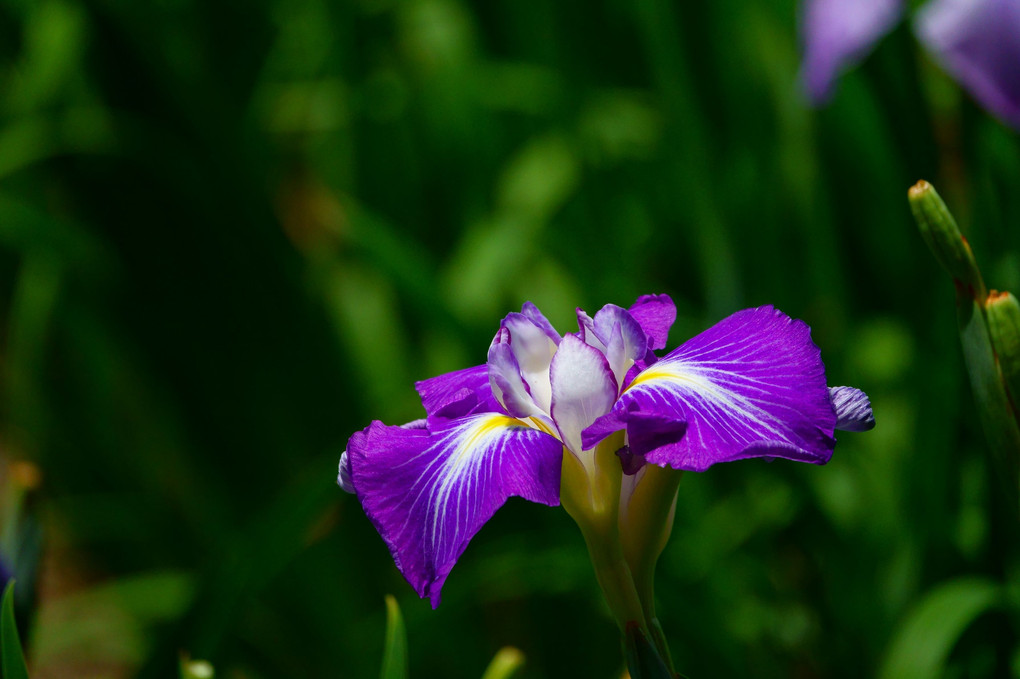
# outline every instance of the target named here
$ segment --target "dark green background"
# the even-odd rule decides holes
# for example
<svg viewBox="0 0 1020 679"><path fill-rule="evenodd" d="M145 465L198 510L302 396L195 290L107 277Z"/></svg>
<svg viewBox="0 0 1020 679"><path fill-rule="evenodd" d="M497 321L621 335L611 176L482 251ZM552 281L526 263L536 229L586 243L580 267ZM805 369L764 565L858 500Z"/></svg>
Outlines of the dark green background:
<svg viewBox="0 0 1020 679"><path fill-rule="evenodd" d="M692 677L874 677L931 589L950 583L968 599L1010 573L983 440L975 419L955 331L952 286L925 248L909 215L905 190L920 177L933 181L958 217L992 287L1020 290L1020 146L1016 134L981 112L926 56L903 24L843 81L831 106L811 111L799 91L795 2L358 0L1 0L0 7L0 370L3 456L34 461L44 475L30 508L45 530L39 606L28 642L38 677L172 676L180 649L213 662L224 677L377 677L382 649L385 593L395 593L407 619L412 677L478 677L498 647L515 644L528 657L524 677L619 677L621 652L576 528L563 512L513 499L475 539L451 575L439 611L416 599L356 502L335 486L336 466L348 436L374 418L395 424L420 416L413 381L481 362L501 316L532 299L562 331L571 330L574 306L628 305L641 293L669 292L680 310L669 348L739 308L770 303L811 324L832 384L858 385L871 395L879 426L869 434L843 434L828 467L749 461L686 476L681 485L674 534L659 571L660 614L680 669ZM958 635L952 615L966 606L951 599L904 656L948 655L949 677L1002 675L1015 653L1016 617L992 610Z"/></svg>

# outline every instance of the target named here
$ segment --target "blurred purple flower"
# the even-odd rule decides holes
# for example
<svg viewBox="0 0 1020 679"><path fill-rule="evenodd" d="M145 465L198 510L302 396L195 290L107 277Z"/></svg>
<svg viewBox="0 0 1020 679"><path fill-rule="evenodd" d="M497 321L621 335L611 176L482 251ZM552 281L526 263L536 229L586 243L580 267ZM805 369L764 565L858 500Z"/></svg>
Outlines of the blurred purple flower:
<svg viewBox="0 0 1020 679"><path fill-rule="evenodd" d="M935 59L984 107L1009 124L1020 129L1020 0L932 0L917 13L914 24L915 33ZM855 65L870 51L874 44L893 28L905 11L907 5L901 0L806 0L802 7L802 34L804 50L801 78L812 103L821 104L829 99L841 72Z"/></svg>
<svg viewBox="0 0 1020 679"><path fill-rule="evenodd" d="M915 32L936 60L985 108L1015 128L1020 129L1020 0L933 0L918 12L915 22Z"/></svg>
<svg viewBox="0 0 1020 679"><path fill-rule="evenodd" d="M560 474L565 454L575 456L591 476L606 473L595 464L595 447L619 431L621 473L634 474L646 464L700 472L717 463L753 457L784 458L823 465L833 455L834 429L863 430L874 424L866 394L850 387L827 388L823 363L807 326L770 307L741 310L659 359L653 351L663 349L677 310L668 295L641 296L629 309L607 304L593 318L577 309L579 332L561 336L535 306L527 302L520 313L508 314L490 345L487 363L417 383L427 418L401 427L376 422L352 436L339 464L338 484L356 495L392 553L395 563L420 596L438 606L442 585L471 538L509 497L515 496L552 506L560 503Z"/></svg>
<svg viewBox="0 0 1020 679"><path fill-rule="evenodd" d="M803 3L801 21L804 55L801 77L812 102L818 105L825 102L832 96L838 76L844 71L854 66L869 53L876 42L893 28L902 16L904 8L901 0L807 0Z"/></svg>

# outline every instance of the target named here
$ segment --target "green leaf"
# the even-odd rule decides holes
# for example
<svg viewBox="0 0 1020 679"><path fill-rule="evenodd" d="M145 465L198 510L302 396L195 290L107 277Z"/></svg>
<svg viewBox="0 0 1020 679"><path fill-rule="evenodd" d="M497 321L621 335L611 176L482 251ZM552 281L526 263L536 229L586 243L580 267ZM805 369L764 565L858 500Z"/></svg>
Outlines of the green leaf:
<svg viewBox="0 0 1020 679"><path fill-rule="evenodd" d="M1017 484L1020 479L1020 433L994 353L989 332L983 310L978 302L961 295L957 307L958 324L965 361L979 417L990 447L994 461L999 467L1011 500L1016 501Z"/></svg>
<svg viewBox="0 0 1020 679"><path fill-rule="evenodd" d="M387 624L385 644L381 674L381 679L406 679L408 675L407 660L407 642L406 633L400 609L395 598L388 594L385 599L387 610Z"/></svg>
<svg viewBox="0 0 1020 679"><path fill-rule="evenodd" d="M509 679L524 665L524 655L519 649L512 647L504 647L496 653L482 677L482 679Z"/></svg>
<svg viewBox="0 0 1020 679"><path fill-rule="evenodd" d="M908 616L894 636L878 674L879 679L926 679L943 676L946 663L957 640L976 618L1002 601L1002 588L989 579L970 577L956 579L938 586L927 594Z"/></svg>
<svg viewBox="0 0 1020 679"><path fill-rule="evenodd" d="M0 671L0 675L5 679L28 679L28 673L25 659L22 650L14 615L14 598L13 594L14 584L13 579L7 585L0 603Z"/></svg>

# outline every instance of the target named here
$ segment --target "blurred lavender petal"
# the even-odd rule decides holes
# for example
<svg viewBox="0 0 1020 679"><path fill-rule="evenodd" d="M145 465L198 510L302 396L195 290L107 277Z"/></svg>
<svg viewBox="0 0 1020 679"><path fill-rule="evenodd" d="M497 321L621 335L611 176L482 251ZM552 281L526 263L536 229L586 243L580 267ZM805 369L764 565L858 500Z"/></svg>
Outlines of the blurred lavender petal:
<svg viewBox="0 0 1020 679"><path fill-rule="evenodd" d="M903 13L904 6L902 0L808 0L803 4L801 26L804 57L800 77L810 101L817 105L825 103L833 93L836 79L842 71L854 65L868 53L876 42L892 29Z"/></svg>
<svg viewBox="0 0 1020 679"><path fill-rule="evenodd" d="M1020 0L933 0L918 12L915 21L915 30L922 43L928 48L935 58L982 106L1015 128L1020 129Z"/></svg>

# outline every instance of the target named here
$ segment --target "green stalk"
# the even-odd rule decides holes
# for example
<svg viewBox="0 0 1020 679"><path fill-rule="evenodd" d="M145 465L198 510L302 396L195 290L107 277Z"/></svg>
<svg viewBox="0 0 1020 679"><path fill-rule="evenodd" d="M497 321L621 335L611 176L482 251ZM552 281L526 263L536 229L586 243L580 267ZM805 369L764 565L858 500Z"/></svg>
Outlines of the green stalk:
<svg viewBox="0 0 1020 679"><path fill-rule="evenodd" d="M660 623L655 613L654 594L654 578L657 562L670 536L675 512L675 503L682 472L647 464L636 486L621 508L619 519L620 532L625 556L634 579L636 589L645 614L645 621L655 647L666 662L671 671L675 672L670 651Z"/></svg>
<svg viewBox="0 0 1020 679"><path fill-rule="evenodd" d="M590 464L585 466L570 452L565 453L562 466L561 501L564 508L579 526L586 542L598 582L621 633L625 633L629 623L636 624L648 635L646 618L620 538L618 518L622 470L614 452L622 446L622 432L608 438L597 446Z"/></svg>

